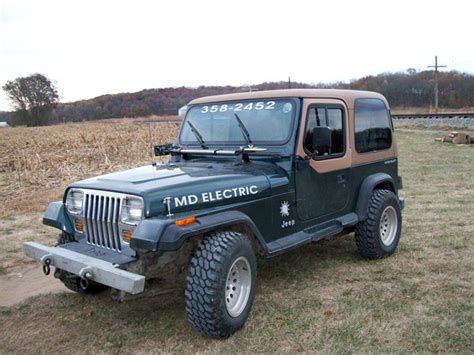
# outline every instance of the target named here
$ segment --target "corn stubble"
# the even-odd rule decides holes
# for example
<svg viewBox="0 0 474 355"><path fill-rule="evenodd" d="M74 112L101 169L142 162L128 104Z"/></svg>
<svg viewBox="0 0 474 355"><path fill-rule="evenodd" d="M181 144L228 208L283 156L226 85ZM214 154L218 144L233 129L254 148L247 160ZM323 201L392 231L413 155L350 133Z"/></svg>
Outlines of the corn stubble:
<svg viewBox="0 0 474 355"><path fill-rule="evenodd" d="M0 130L0 197L3 203L0 207L0 217L7 217L15 214L42 211L50 200L60 199L65 188L68 184L77 180L147 164L159 160L152 156L152 145L174 141L179 122L174 116L167 120L144 120L136 119L108 120L32 128L22 127Z"/></svg>

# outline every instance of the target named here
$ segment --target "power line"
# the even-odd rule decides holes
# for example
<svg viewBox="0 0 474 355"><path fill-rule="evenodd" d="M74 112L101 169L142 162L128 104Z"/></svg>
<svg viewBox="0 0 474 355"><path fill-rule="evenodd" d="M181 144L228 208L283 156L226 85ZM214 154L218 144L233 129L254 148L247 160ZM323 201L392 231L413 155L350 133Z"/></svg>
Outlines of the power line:
<svg viewBox="0 0 474 355"><path fill-rule="evenodd" d="M430 68L435 68L435 89L434 87L435 95L435 110L437 113L438 109L438 68L445 68L448 66L444 65L438 65L437 55L436 57L435 55L435 65L433 66L431 65L427 67Z"/></svg>

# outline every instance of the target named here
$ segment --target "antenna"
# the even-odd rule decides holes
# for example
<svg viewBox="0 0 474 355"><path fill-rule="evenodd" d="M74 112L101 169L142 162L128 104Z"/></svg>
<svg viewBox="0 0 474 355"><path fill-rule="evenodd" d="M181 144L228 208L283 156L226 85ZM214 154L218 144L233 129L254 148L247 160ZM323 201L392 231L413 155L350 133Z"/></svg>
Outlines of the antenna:
<svg viewBox="0 0 474 355"><path fill-rule="evenodd" d="M428 66L428 68L435 68L435 85L434 89L435 95L435 111L437 114L438 108L438 68L445 68L448 66L444 65L438 65L437 55L436 57L435 55L435 65L433 66Z"/></svg>
<svg viewBox="0 0 474 355"><path fill-rule="evenodd" d="M151 155L152 165L156 164L155 163L154 158L154 148L152 138L151 121L148 122L149 134L149 138L151 149Z"/></svg>

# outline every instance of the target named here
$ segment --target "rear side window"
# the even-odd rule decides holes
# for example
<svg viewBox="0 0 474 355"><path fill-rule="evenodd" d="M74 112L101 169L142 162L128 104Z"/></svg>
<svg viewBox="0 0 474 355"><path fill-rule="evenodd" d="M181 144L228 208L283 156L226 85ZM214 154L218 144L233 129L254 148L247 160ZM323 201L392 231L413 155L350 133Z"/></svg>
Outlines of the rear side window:
<svg viewBox="0 0 474 355"><path fill-rule="evenodd" d="M389 113L383 101L376 99L357 99L355 103L354 113L355 129L355 142L357 153L363 153L387 149L391 147L392 141L392 130Z"/></svg>

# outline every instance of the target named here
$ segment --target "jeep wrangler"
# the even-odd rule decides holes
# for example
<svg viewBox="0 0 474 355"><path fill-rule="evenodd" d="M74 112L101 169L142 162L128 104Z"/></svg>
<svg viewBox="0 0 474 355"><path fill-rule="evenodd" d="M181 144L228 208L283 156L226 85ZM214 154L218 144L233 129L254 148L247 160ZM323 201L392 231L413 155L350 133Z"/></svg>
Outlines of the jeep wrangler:
<svg viewBox="0 0 474 355"><path fill-rule="evenodd" d="M155 156L169 155L168 161L79 181L68 186L61 201L50 203L44 215L43 223L61 230L57 245L51 248L31 241L24 244L24 253L41 263L46 275L55 267L54 275L70 289L83 294L96 293L109 287L118 299L140 293L166 269L186 276L185 293L187 317L194 328L205 335L218 338L228 337L243 326L251 309L256 290L257 256L270 257L303 245L354 231L357 248L362 256L371 259L383 258L394 253L400 238L404 200L397 195L403 181L398 175L397 151L389 106L383 95L371 92L339 90L290 89L221 95L196 99L189 103L175 143L155 146Z"/></svg>

